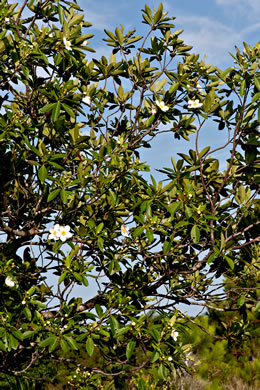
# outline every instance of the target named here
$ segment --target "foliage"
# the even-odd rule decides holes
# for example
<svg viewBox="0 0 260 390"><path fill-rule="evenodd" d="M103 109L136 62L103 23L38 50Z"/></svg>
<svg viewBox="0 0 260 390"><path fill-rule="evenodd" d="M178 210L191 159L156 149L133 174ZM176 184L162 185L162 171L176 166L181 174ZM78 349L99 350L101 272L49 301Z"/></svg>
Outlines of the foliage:
<svg viewBox="0 0 260 390"><path fill-rule="evenodd" d="M199 329L193 325L193 330L191 331L189 340L193 347L193 354L189 357L199 361L195 367L195 376L200 378L209 384L202 388L209 389L232 389L231 384L236 388L250 388L254 389L259 387L259 369L260 365L259 346L259 330L257 317L251 313L246 331L242 336L238 335L236 341L231 343L228 339L224 339L223 324L231 327L234 322L231 315L222 315L222 321L218 317L215 311L213 316L197 318L196 322L210 333L210 335ZM240 387L235 384L240 382ZM193 361L190 361L191 366ZM221 322L225 319L225 322ZM215 340L212 336L215 336Z"/></svg>
<svg viewBox="0 0 260 390"><path fill-rule="evenodd" d="M0 317L0 365L3 375L21 383L43 381L55 376L56 367L62 362L73 372L77 370L77 360L65 357L73 351L85 350L90 359L95 356L95 365L89 364L70 386L96 388L107 382L106 389L122 388L135 379L143 389L145 370L153 370L153 383L166 386L180 368L187 369L186 356L191 347L184 342L189 320L176 308L176 304L202 305L212 310L239 312L248 305L259 312L257 285L252 277L259 268L259 258L252 256L259 240L258 198L259 182L257 152L258 140L260 83L259 62L260 43L253 48L245 43L242 51L236 49L233 66L223 71L200 60L180 38L182 30L177 31L161 5L154 12L146 5L142 11L143 22L148 28L146 37L135 36L135 30L125 33L123 26L107 32L105 40L112 49L110 58L90 59L89 26L75 1L27 0L20 9L4 0L0 8L0 75L1 97L0 129L1 191L0 204L2 241L0 245L1 310ZM140 149L151 147L151 141L164 132L172 133L174 142L194 134L196 147L176 161L172 158L172 167L161 169L165 182L147 181L142 174L150 168L140 160ZM222 132L223 144L199 149L199 141L206 123ZM220 150L226 152L226 167L216 156ZM244 332L247 320L244 316L241 321L240 332Z"/></svg>

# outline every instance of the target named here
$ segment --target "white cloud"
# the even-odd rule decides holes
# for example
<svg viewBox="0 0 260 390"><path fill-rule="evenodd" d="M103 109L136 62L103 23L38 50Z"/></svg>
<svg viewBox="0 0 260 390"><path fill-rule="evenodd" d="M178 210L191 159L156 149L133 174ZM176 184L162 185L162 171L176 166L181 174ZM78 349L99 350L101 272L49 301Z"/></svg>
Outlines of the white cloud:
<svg viewBox="0 0 260 390"><path fill-rule="evenodd" d="M117 8L103 2L101 2L102 5L89 0L78 0L78 4L84 12L85 16L85 20L86 20L92 24L92 28L99 31L104 31L104 29L114 29L117 22L118 21Z"/></svg>
<svg viewBox="0 0 260 390"><path fill-rule="evenodd" d="M97 30L104 31L104 29L109 29L113 28L114 29L112 20L113 20L114 15L108 12L104 12L104 10L101 12L90 11L88 8L85 12L85 16L86 20L92 24L93 28Z"/></svg>
<svg viewBox="0 0 260 390"><path fill-rule="evenodd" d="M260 24L255 16L260 14L260 0L215 0L217 5L223 7L222 11L226 14L225 18L219 11L211 16L201 16L198 8L198 14L185 13L181 10L172 7L170 3L165 2L164 6L168 11L169 15L175 15L176 19L174 23L177 29L183 28L184 32L180 37L184 39L185 43L193 46L192 52L200 54L200 58L206 57L205 62L214 64L222 68L232 65L232 59L228 53L235 53L235 45L243 49L242 41L245 41L250 44L255 44L252 40L252 32L255 37L255 32L259 30ZM250 22L244 20L243 15L248 13L248 7L246 11L246 7L250 6L250 14L256 13ZM234 12L239 12L242 14L234 16Z"/></svg>
<svg viewBox="0 0 260 390"><path fill-rule="evenodd" d="M220 66L226 62L229 57L228 52L233 51L234 45L240 43L240 33L219 22L208 17L194 16L185 16L179 15L176 20L178 27L182 26L184 28L184 32L181 37L185 40L185 43L193 45L193 52L199 53L202 57L206 54L206 62L216 64Z"/></svg>
<svg viewBox="0 0 260 390"><path fill-rule="evenodd" d="M249 26L243 29L243 33L245 34L254 33L256 31L260 31L260 22L254 24L252 24Z"/></svg>
<svg viewBox="0 0 260 390"><path fill-rule="evenodd" d="M240 14L245 18L251 18L255 19L259 17L260 13L260 1L258 0L216 0L216 4L220 6L222 6L226 8L232 8L232 13L239 14Z"/></svg>

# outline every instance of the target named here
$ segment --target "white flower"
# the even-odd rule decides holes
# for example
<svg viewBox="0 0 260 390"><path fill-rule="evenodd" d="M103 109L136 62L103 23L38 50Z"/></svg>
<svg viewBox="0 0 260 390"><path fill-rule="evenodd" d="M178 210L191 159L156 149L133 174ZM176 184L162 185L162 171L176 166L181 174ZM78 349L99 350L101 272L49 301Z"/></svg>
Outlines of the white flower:
<svg viewBox="0 0 260 390"><path fill-rule="evenodd" d="M129 237L129 229L124 223L121 227L121 234L126 237Z"/></svg>
<svg viewBox="0 0 260 390"><path fill-rule="evenodd" d="M55 226L49 230L50 234L49 233L48 239L59 240L60 236L60 226L59 224L55 224Z"/></svg>
<svg viewBox="0 0 260 390"><path fill-rule="evenodd" d="M175 342L176 341L177 341L179 333L175 330L172 330L171 335Z"/></svg>
<svg viewBox="0 0 260 390"><path fill-rule="evenodd" d="M173 359L170 355L168 358L168 361L172 361Z"/></svg>
<svg viewBox="0 0 260 390"><path fill-rule="evenodd" d="M164 112L168 111L169 109L170 108L166 105L165 104L163 101L160 101L156 100L155 102L158 107Z"/></svg>
<svg viewBox="0 0 260 390"><path fill-rule="evenodd" d="M83 46L87 46L89 43L89 41L88 40L84 40L82 44Z"/></svg>
<svg viewBox="0 0 260 390"><path fill-rule="evenodd" d="M82 100L82 102L83 102L88 105L92 104L91 103L91 99L90 96L85 95Z"/></svg>
<svg viewBox="0 0 260 390"><path fill-rule="evenodd" d="M198 99L194 100L189 100L188 103L188 107L189 109L200 108L202 106L202 102L201 104Z"/></svg>
<svg viewBox="0 0 260 390"><path fill-rule="evenodd" d="M155 106L153 105L151 109L151 112L154 116L157 112L157 110Z"/></svg>
<svg viewBox="0 0 260 390"><path fill-rule="evenodd" d="M71 42L69 41L64 37L63 39L63 43L64 43L66 49L70 51L71 50L72 50L71 46Z"/></svg>
<svg viewBox="0 0 260 390"><path fill-rule="evenodd" d="M25 305L26 303L26 301L24 299L21 303L23 304L21 305Z"/></svg>
<svg viewBox="0 0 260 390"><path fill-rule="evenodd" d="M206 94L202 87L199 83L198 81L196 88L198 92L202 95L206 95Z"/></svg>
<svg viewBox="0 0 260 390"><path fill-rule="evenodd" d="M9 23L10 22L10 18L7 17L4 19L5 23Z"/></svg>
<svg viewBox="0 0 260 390"><path fill-rule="evenodd" d="M67 226L60 226L59 233L59 239L64 242L68 239L72 237L72 233L70 231L70 226L66 225Z"/></svg>
<svg viewBox="0 0 260 390"><path fill-rule="evenodd" d="M50 233L48 238L57 241L55 240L60 240L64 242L69 238L73 237L72 236L72 233L70 232L70 228L68 225L64 226L57 224L55 224L55 226L49 230Z"/></svg>
<svg viewBox="0 0 260 390"><path fill-rule="evenodd" d="M11 288L15 286L15 281L11 278L13 277L7 276L5 280L5 284L9 287L11 287Z"/></svg>

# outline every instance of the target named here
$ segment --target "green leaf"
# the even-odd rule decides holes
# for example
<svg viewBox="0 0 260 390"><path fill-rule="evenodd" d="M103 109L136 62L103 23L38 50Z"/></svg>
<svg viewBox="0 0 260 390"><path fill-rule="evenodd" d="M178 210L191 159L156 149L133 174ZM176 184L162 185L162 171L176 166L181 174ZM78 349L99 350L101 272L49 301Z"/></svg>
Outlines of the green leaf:
<svg viewBox="0 0 260 390"><path fill-rule="evenodd" d="M260 92L260 77L258 76L259 77L255 76L254 75L254 79L255 85Z"/></svg>
<svg viewBox="0 0 260 390"><path fill-rule="evenodd" d="M52 110L52 118L54 122L56 122L60 114L60 111L61 105L59 100L55 105Z"/></svg>
<svg viewBox="0 0 260 390"><path fill-rule="evenodd" d="M78 350L79 348L75 340L70 336L64 335L64 337L67 341L70 346L73 350Z"/></svg>
<svg viewBox="0 0 260 390"><path fill-rule="evenodd" d="M68 274L68 272L66 271L64 272L63 272L59 278L58 283L61 284L66 278Z"/></svg>
<svg viewBox="0 0 260 390"><path fill-rule="evenodd" d="M59 20L61 25L63 25L64 19L64 12L62 8L58 2L58 6Z"/></svg>
<svg viewBox="0 0 260 390"><path fill-rule="evenodd" d="M38 176L42 184L44 182L47 177L48 173L47 169L46 169L45 165L42 165L40 169L38 171Z"/></svg>
<svg viewBox="0 0 260 390"><path fill-rule="evenodd" d="M246 84L246 80L242 80L240 87L240 96L244 96L245 92Z"/></svg>
<svg viewBox="0 0 260 390"><path fill-rule="evenodd" d="M61 103L61 105L71 118L75 119L75 115L73 111L67 104L63 103Z"/></svg>
<svg viewBox="0 0 260 390"><path fill-rule="evenodd" d="M103 311L101 306L97 304L96 303L95 308L96 312L99 318L101 318L103 315Z"/></svg>
<svg viewBox="0 0 260 390"><path fill-rule="evenodd" d="M127 360L131 360L130 359L134 351L136 344L137 343L133 340L131 340L127 345L126 352L126 356Z"/></svg>
<svg viewBox="0 0 260 390"><path fill-rule="evenodd" d="M1 350L5 352L7 351L5 344L0 340L0 350Z"/></svg>
<svg viewBox="0 0 260 390"><path fill-rule="evenodd" d="M120 271L120 266L117 260L116 259L112 259L110 262L109 267L109 274L112 275Z"/></svg>
<svg viewBox="0 0 260 390"><path fill-rule="evenodd" d="M160 357L159 353L155 350L154 349L152 356L152 363L156 362L159 358Z"/></svg>
<svg viewBox="0 0 260 390"><path fill-rule="evenodd" d="M25 316L28 321L31 321L32 317L32 314L29 308L28 307L24 307L24 308L23 312Z"/></svg>
<svg viewBox="0 0 260 390"><path fill-rule="evenodd" d="M223 80L225 80L226 76L234 69L231 67L230 67L225 70L220 74L220 78Z"/></svg>
<svg viewBox="0 0 260 390"><path fill-rule="evenodd" d="M191 238L193 242L197 244L198 242L199 244L200 238L200 231L197 225L194 225L191 230Z"/></svg>
<svg viewBox="0 0 260 390"><path fill-rule="evenodd" d="M166 240L163 245L163 254L166 254L170 252L172 245L171 241Z"/></svg>
<svg viewBox="0 0 260 390"><path fill-rule="evenodd" d="M161 18L162 17L163 7L162 3L160 3L160 4L157 11L156 12L154 16L154 25L156 25Z"/></svg>
<svg viewBox="0 0 260 390"><path fill-rule="evenodd" d="M17 349L18 345L19 345L19 341L14 337L10 334L7 334L7 342L8 348L9 350L14 349L14 350Z"/></svg>
<svg viewBox="0 0 260 390"><path fill-rule="evenodd" d="M178 89L179 83L176 83L172 85L171 86L169 89L169 94L172 94Z"/></svg>
<svg viewBox="0 0 260 390"><path fill-rule="evenodd" d="M51 336L41 342L39 343L39 347L42 348L46 347L53 344L57 337L55 336Z"/></svg>
<svg viewBox="0 0 260 390"><path fill-rule="evenodd" d="M27 294L29 297L33 295L36 289L36 286L34 286L30 288L27 292Z"/></svg>
<svg viewBox="0 0 260 390"><path fill-rule="evenodd" d="M175 202L171 204L167 207L167 210L171 213L172 217L180 207L181 205L182 204L178 201L179 202Z"/></svg>
<svg viewBox="0 0 260 390"><path fill-rule="evenodd" d="M205 113L209 112L210 109L213 103L215 98L215 94L214 90L211 90L207 95L204 101L203 106Z"/></svg>
<svg viewBox="0 0 260 390"><path fill-rule="evenodd" d="M25 331L23 334L23 340L24 340L28 338L30 338L36 334L37 334L37 331Z"/></svg>
<svg viewBox="0 0 260 390"><path fill-rule="evenodd" d="M60 192L60 197L63 203L66 203L69 195L69 192L63 189L61 189Z"/></svg>
<svg viewBox="0 0 260 390"><path fill-rule="evenodd" d="M246 196L246 192L244 186L241 184L238 189L237 193L235 197L235 201L236 200L238 204L243 204L245 200Z"/></svg>
<svg viewBox="0 0 260 390"><path fill-rule="evenodd" d="M104 29L104 32L113 40L115 40L115 36L111 31Z"/></svg>
<svg viewBox="0 0 260 390"><path fill-rule="evenodd" d="M126 45L128 45L136 42L142 39L144 37L140 36L136 36L134 37L133 37L127 40Z"/></svg>
<svg viewBox="0 0 260 390"><path fill-rule="evenodd" d="M48 347L49 352L53 352L58 346L59 342L59 339L56 335L52 343L50 344L49 345L49 349Z"/></svg>
<svg viewBox="0 0 260 390"><path fill-rule="evenodd" d="M130 326L126 326L126 327L121 328L116 331L116 336L117 338L120 337L125 334L129 332Z"/></svg>
<svg viewBox="0 0 260 390"><path fill-rule="evenodd" d="M116 203L116 199L117 200L115 192L111 190L109 190L109 196L111 200L113 207Z"/></svg>
<svg viewBox="0 0 260 390"><path fill-rule="evenodd" d="M41 111L39 112L43 113L52 111L53 109L56 105L56 103L50 103L52 104L47 104L39 110Z"/></svg>
<svg viewBox="0 0 260 390"><path fill-rule="evenodd" d="M146 232L145 232L148 242L150 243L154 241L154 236L152 230L146 229Z"/></svg>
<svg viewBox="0 0 260 390"><path fill-rule="evenodd" d="M116 332L119 328L119 324L117 320L114 316L110 315L110 325L111 331L113 336L115 336Z"/></svg>
<svg viewBox="0 0 260 390"><path fill-rule="evenodd" d="M55 189L57 190L53 190L49 195L47 199L47 202L49 202L56 198L59 194L61 190L59 189Z"/></svg>
<svg viewBox="0 0 260 390"><path fill-rule="evenodd" d="M81 274L77 272L74 272L72 273L74 277L77 281L82 282L82 275Z"/></svg>
<svg viewBox="0 0 260 390"><path fill-rule="evenodd" d="M160 340L160 334L156 328L154 327L152 327L149 332L153 337L156 342L159 342Z"/></svg>
<svg viewBox="0 0 260 390"><path fill-rule="evenodd" d="M23 341L23 334L17 329L12 329L12 333L14 337L20 341Z"/></svg>
<svg viewBox="0 0 260 390"><path fill-rule="evenodd" d="M99 235L97 242L99 248L102 253L104 250L104 239L100 236Z"/></svg>
<svg viewBox="0 0 260 390"><path fill-rule="evenodd" d="M221 230L221 249L220 247L221 251L224 247L225 245L225 236L223 232Z"/></svg>
<svg viewBox="0 0 260 390"><path fill-rule="evenodd" d="M200 158L201 158L206 154L207 154L210 149L210 146L208 146L204 148L199 154Z"/></svg>
<svg viewBox="0 0 260 390"><path fill-rule="evenodd" d="M260 102L260 92L257 92L253 97L251 102L253 103L259 100Z"/></svg>
<svg viewBox="0 0 260 390"><path fill-rule="evenodd" d="M239 307L242 307L244 305L245 301L246 301L244 296L242 296L238 298L237 303Z"/></svg>
<svg viewBox="0 0 260 390"><path fill-rule="evenodd" d="M231 269L233 270L235 266L234 262L230 257L226 256L224 256L224 257L228 264Z"/></svg>
<svg viewBox="0 0 260 390"><path fill-rule="evenodd" d="M153 123L155 119L155 115L151 115L144 123L144 128L149 128Z"/></svg>
<svg viewBox="0 0 260 390"><path fill-rule="evenodd" d="M82 277L82 282L85 287L88 287L89 283L87 279L83 274Z"/></svg>
<svg viewBox="0 0 260 390"><path fill-rule="evenodd" d="M121 30L117 27L115 30L115 33L118 41L120 45L121 47L123 43L124 38L123 40L123 35Z"/></svg>
<svg viewBox="0 0 260 390"><path fill-rule="evenodd" d="M140 227L137 227L134 231L132 235L133 238L140 236L144 231L144 227L142 226L138 226Z"/></svg>
<svg viewBox="0 0 260 390"><path fill-rule="evenodd" d="M93 356L92 355L94 351L94 344L93 340L90 336L87 338L86 345L86 350L89 355L89 356Z"/></svg>
<svg viewBox="0 0 260 390"><path fill-rule="evenodd" d="M104 223L102 222L97 226L96 231L96 233L99 234L102 230L104 226Z"/></svg>
<svg viewBox="0 0 260 390"><path fill-rule="evenodd" d="M187 219L191 218L193 214L193 210L189 207L186 205L185 206L185 215Z"/></svg>
<svg viewBox="0 0 260 390"><path fill-rule="evenodd" d="M258 302L255 307L255 311L258 311L256 312L260 311L260 302Z"/></svg>
<svg viewBox="0 0 260 390"><path fill-rule="evenodd" d="M212 253L209 257L207 263L208 261L208 265L209 264L213 261L219 256L220 252L219 250L215 250L214 253Z"/></svg>
<svg viewBox="0 0 260 390"><path fill-rule="evenodd" d="M165 380L167 375L166 374L166 370L164 366L162 365L164 364L160 364L160 365L158 369L158 376L161 380Z"/></svg>
<svg viewBox="0 0 260 390"><path fill-rule="evenodd" d="M82 14L77 14L75 15L74 15L70 21L69 20L68 26L71 27L75 25L80 24L84 18L84 15Z"/></svg>
<svg viewBox="0 0 260 390"><path fill-rule="evenodd" d="M66 259L65 260L65 264L67 268L70 268L72 259L70 255L67 255Z"/></svg>
<svg viewBox="0 0 260 390"><path fill-rule="evenodd" d="M186 226L190 224L188 221L183 220L179 222L175 225L174 226L175 229L177 229L181 227Z"/></svg>
<svg viewBox="0 0 260 390"><path fill-rule="evenodd" d="M62 338L60 341L60 344L61 348L65 353L69 351L70 348L69 347L66 341Z"/></svg>

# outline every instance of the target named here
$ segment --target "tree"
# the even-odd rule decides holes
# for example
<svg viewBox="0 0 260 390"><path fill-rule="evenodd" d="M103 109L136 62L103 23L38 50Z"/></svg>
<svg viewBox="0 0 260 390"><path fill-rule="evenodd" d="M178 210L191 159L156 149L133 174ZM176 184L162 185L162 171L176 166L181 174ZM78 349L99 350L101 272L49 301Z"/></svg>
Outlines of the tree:
<svg viewBox="0 0 260 390"><path fill-rule="evenodd" d="M251 253L256 250L259 241L257 151L258 140L260 83L259 63L260 43L253 48L245 43L242 52L237 47L233 66L223 71L200 60L180 38L182 30L177 31L161 5L154 12L146 5L142 11L143 21L148 29L146 37L135 36L135 30L125 32L123 26L107 32L105 40L112 49L110 58L90 59L86 53L93 52L88 41L93 35L87 32L90 26L75 1L27 0L20 9L6 1L1 1L0 82L2 92L0 121L1 195L0 201L2 238L0 267L1 285L0 366L4 377L34 383L55 378L55 366L61 361L69 366L72 373L69 386L119 388L136 383L137 388L145 388L145 380L167 385L177 369L186 367L186 356L190 347L183 342L188 320L175 306L180 303L200 305L219 311L239 311L242 301L227 300L230 295L228 284L242 276L245 284L259 266L259 259L252 262ZM145 180L142 173L150 168L140 160L139 150L151 147L151 141L165 131L172 133L174 142L195 134L195 150L190 149L189 154L181 153L178 161L172 160L172 168L161 169L166 181ZM224 144L220 147L209 146L199 151L199 140L206 122L218 127ZM258 310L256 286L245 293L243 305L249 304ZM67 356L84 348L90 358L84 365ZM220 149L226 152L226 167L220 165L216 154ZM83 298L72 293L78 285L84 288ZM41 376L41 362L47 363L45 373ZM25 10L31 11L31 16L23 17Z"/></svg>

